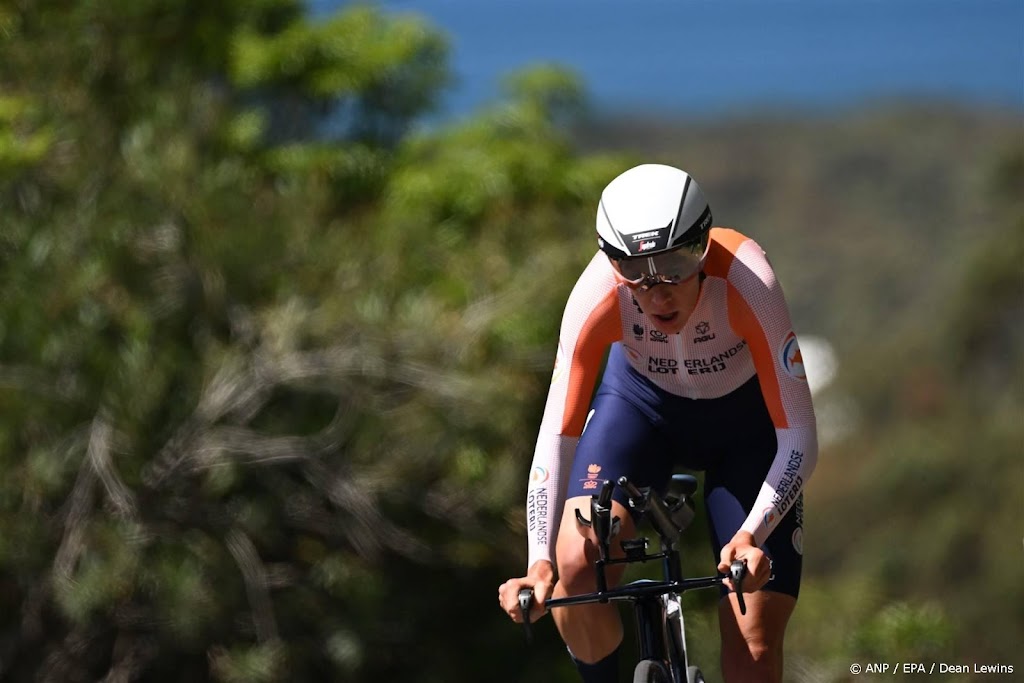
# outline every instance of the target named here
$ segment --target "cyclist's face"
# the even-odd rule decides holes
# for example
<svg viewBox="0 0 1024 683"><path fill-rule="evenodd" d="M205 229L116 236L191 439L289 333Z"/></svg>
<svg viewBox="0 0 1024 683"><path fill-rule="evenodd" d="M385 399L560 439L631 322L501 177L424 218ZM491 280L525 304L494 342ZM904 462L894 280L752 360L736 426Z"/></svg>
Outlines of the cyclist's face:
<svg viewBox="0 0 1024 683"><path fill-rule="evenodd" d="M632 293L640 307L656 329L665 334L677 334L682 330L689 316L695 308L700 288L699 278L695 276L677 284L658 284L645 291L633 288Z"/></svg>

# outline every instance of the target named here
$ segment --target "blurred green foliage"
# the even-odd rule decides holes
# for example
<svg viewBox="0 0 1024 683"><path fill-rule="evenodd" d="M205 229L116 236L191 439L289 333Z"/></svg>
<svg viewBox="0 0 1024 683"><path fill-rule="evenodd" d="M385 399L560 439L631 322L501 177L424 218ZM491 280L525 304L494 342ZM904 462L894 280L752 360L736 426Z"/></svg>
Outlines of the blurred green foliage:
<svg viewBox="0 0 1024 683"><path fill-rule="evenodd" d="M1010 662L1024 621L1021 565L1024 219L1024 151L1019 114L891 107L825 120L754 119L687 123L590 119L582 83L556 66L539 66L511 76L504 99L466 119L430 129L420 126L449 79L445 37L422 19L355 5L314 24L289 0L214 2L7 3L0 9L0 467L0 678L15 681L573 680L573 673L549 619L531 650L494 605L495 588L525 562L523 494L564 298L595 247L589 228L600 187L634 161L663 159L699 176L719 219L759 238L787 288L798 329L828 338L840 356L840 376L818 399L820 411L848 423L826 446L808 494L806 587L788 639L791 681L846 681L849 663L870 658ZM693 645L707 671L715 672L714 595L690 597ZM696 534L686 564L701 573L708 552Z"/></svg>

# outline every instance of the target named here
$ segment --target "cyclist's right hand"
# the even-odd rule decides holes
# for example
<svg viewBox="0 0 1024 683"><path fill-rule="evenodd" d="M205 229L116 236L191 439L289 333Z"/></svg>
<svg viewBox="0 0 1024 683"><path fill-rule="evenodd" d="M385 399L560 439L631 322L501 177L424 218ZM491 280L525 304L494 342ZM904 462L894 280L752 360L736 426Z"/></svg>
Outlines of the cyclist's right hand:
<svg viewBox="0 0 1024 683"><path fill-rule="evenodd" d="M544 560L538 560L529 569L525 577L511 578L499 587L498 595L500 607L517 623L523 623L520 607L519 596L520 589L533 588L533 600L530 611L529 618L530 622L534 622L546 613L545 602L552 594L554 586L554 570L551 562Z"/></svg>

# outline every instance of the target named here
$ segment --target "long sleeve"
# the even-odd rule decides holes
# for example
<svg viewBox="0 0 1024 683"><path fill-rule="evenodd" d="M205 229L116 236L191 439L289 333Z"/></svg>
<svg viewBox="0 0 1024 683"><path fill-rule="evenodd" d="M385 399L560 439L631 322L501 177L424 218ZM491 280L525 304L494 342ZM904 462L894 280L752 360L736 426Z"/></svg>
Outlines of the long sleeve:
<svg viewBox="0 0 1024 683"><path fill-rule="evenodd" d="M565 499L566 480L585 421L604 355L609 345L621 337L618 296L613 272L604 255L599 252L584 271L570 294L562 319L554 370L534 453L527 491L527 530L529 554L528 567L542 558L554 562L554 547Z"/></svg>
<svg viewBox="0 0 1024 683"><path fill-rule="evenodd" d="M730 265L728 301L730 324L749 344L766 404L776 429L778 450L754 504L740 529L751 532L758 544L763 543L784 516L793 509L816 464L818 451L815 417L798 342L782 290L762 250L753 240L746 239L735 248L735 258Z"/></svg>

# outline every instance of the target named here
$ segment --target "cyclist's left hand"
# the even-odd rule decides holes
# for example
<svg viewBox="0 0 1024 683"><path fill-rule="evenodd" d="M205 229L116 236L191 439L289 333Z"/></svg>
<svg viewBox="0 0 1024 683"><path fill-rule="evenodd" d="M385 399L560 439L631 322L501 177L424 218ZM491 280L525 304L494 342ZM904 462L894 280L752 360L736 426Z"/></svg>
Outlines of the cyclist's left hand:
<svg viewBox="0 0 1024 683"><path fill-rule="evenodd" d="M755 544L753 535L744 531L739 531L734 536L731 541L722 548L718 570L728 576L731 563L736 560L745 561L747 566L747 574L742 583L742 590L746 593L755 592L764 586L770 578L772 572L770 559ZM728 577L723 583L731 590L735 589Z"/></svg>
<svg viewBox="0 0 1024 683"><path fill-rule="evenodd" d="M529 616L530 621L534 622L546 613L545 601L552 596L555 581L554 576L555 572L551 562L546 560L537 560L530 568L525 577L510 579L501 585L498 590L499 606L517 623L522 623L522 617L519 606L519 591L524 588L532 588L534 592L534 597Z"/></svg>

